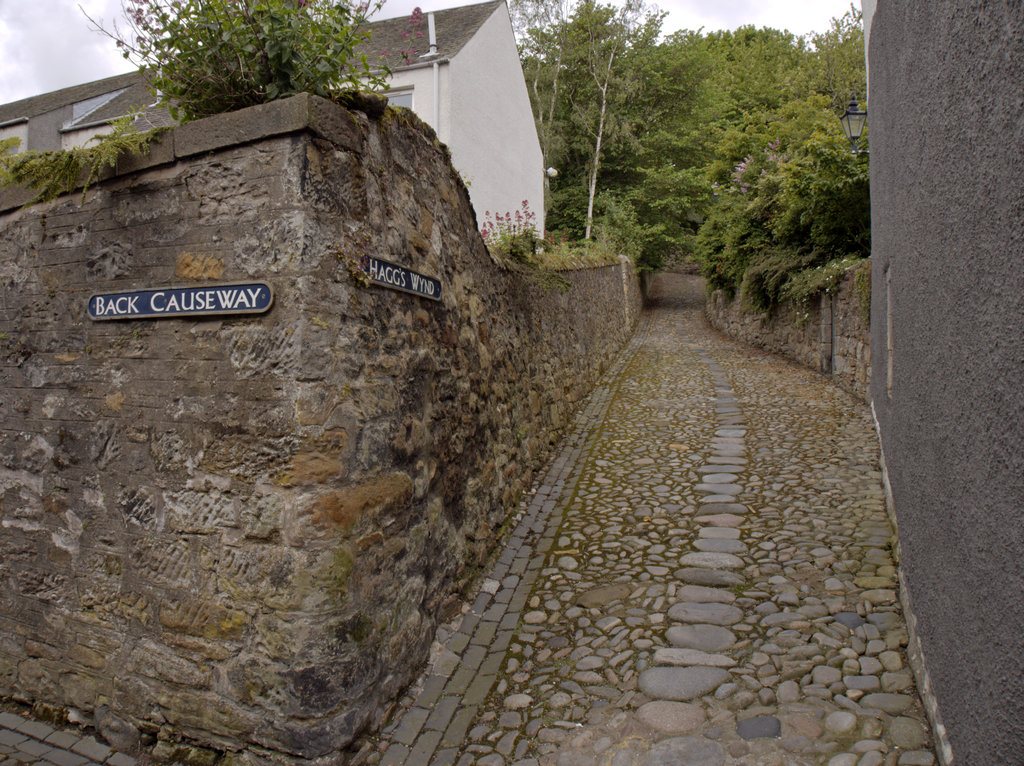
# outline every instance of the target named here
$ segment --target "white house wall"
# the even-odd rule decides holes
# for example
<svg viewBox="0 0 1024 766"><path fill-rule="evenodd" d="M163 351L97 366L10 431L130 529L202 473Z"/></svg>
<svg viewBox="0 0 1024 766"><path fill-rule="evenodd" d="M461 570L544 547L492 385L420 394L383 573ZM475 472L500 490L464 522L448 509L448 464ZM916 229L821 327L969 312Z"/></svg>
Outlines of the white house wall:
<svg viewBox="0 0 1024 766"><path fill-rule="evenodd" d="M19 152L27 150L28 146L28 132L29 122L22 122L17 124L0 127L0 141L12 138L19 138L19 144L15 151Z"/></svg>
<svg viewBox="0 0 1024 766"><path fill-rule="evenodd" d="M442 62L439 66L439 89L441 93L440 125L435 124L435 113L434 106L435 98L432 66L424 66L412 69L400 70L393 73L388 85L388 90L403 90L411 87L413 92L413 110L417 116L433 128L442 142L447 144L450 140L450 109L445 108L445 95L449 90L450 74L448 64Z"/></svg>
<svg viewBox="0 0 1024 766"><path fill-rule="evenodd" d="M77 147L88 146L96 143L100 137L112 133L114 128L110 124L81 129L62 132L61 137L61 148L65 150Z"/></svg>
<svg viewBox="0 0 1024 766"><path fill-rule="evenodd" d="M506 6L500 5L474 36L451 60L450 89L442 91L442 126L450 125L449 139L442 137L452 152L453 163L469 184L469 192L480 224L484 222L486 213L503 213L518 210L524 198L537 216L537 228L543 228L543 158L537 136L528 94Z"/></svg>

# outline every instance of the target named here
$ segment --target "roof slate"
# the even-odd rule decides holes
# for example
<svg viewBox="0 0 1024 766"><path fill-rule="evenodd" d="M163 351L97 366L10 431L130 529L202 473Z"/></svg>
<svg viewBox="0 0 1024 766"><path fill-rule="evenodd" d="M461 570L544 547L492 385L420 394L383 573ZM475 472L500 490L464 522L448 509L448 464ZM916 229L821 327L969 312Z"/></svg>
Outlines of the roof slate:
<svg viewBox="0 0 1024 766"><path fill-rule="evenodd" d="M455 56L505 0L491 0L483 3L435 11L435 30L438 50L436 56L422 56L429 51L428 26L427 13L423 13L418 23L413 24L407 16L373 22L367 26L372 38L360 46L357 53L365 55L371 66L382 63L395 70L409 66ZM403 49L411 53L407 56L402 54Z"/></svg>
<svg viewBox="0 0 1024 766"><path fill-rule="evenodd" d="M506 0L489 0L488 2L434 11L436 36L438 49L435 56L424 56L429 50L427 13L423 14L415 25L407 16L373 22L367 26L372 38L360 46L356 52L366 56L371 66L384 63L393 70L455 56ZM147 127L157 127L175 124L166 110L152 107L153 99L144 75L139 72L131 72L66 88L0 105L0 124L22 118L33 118L120 89L124 92L79 120L78 124L84 125L111 120L137 108L144 108L139 121Z"/></svg>
<svg viewBox="0 0 1024 766"><path fill-rule="evenodd" d="M146 91L145 81L139 72L128 73L81 84L42 94L6 104L0 105L0 123L23 118L33 118L71 104L93 98L117 90L126 88L137 93ZM113 101L120 101L120 96Z"/></svg>

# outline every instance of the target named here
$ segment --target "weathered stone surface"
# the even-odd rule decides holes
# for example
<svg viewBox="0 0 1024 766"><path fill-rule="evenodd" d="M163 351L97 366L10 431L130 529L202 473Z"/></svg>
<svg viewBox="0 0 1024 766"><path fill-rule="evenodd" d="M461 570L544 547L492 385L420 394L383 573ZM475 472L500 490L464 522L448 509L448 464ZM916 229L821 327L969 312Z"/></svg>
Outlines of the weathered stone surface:
<svg viewBox="0 0 1024 766"><path fill-rule="evenodd" d="M743 560L734 555L726 553L702 552L691 552L683 555L680 559L680 564L685 567L701 567L715 569L737 569L743 567Z"/></svg>
<svg viewBox="0 0 1024 766"><path fill-rule="evenodd" d="M637 717L646 725L660 732L667 734L683 734L697 730L705 721L706 715L702 707L698 705L672 701L658 700L643 704L637 711Z"/></svg>
<svg viewBox="0 0 1024 766"><path fill-rule="evenodd" d="M769 313L753 313L745 309L741 293L731 300L721 291L716 291L707 303L706 314L712 325L730 336L789 357L814 370L829 370L834 381L847 390L867 400L871 373L870 330L868 318L863 311L856 284L855 272L851 270L844 275L836 289L809 304L785 303ZM834 341L827 351L821 340L824 326Z"/></svg>
<svg viewBox="0 0 1024 766"><path fill-rule="evenodd" d="M868 694L861 698L860 703L863 707L870 708L875 708L890 714L895 715L905 712L910 708L913 703L913 699L907 695L890 693L875 693Z"/></svg>
<svg viewBox="0 0 1024 766"><path fill-rule="evenodd" d="M700 737L681 737L661 741L652 747L642 762L642 766L722 766L725 761L725 752L720 744Z"/></svg>
<svg viewBox="0 0 1024 766"><path fill-rule="evenodd" d="M702 567L685 567L675 571L676 577L687 583L708 586L732 586L741 584L743 580L742 576L732 571Z"/></svg>
<svg viewBox="0 0 1024 766"><path fill-rule="evenodd" d="M732 603L736 598L735 594L723 588L716 588L697 585L684 585L677 590L677 595L682 601L699 603L702 602L709 602Z"/></svg>
<svg viewBox="0 0 1024 766"><path fill-rule="evenodd" d="M711 692L731 677L728 671L720 668L697 666L693 667L659 667L646 670L639 677L639 687L649 698L665 700L689 701Z"/></svg>
<svg viewBox="0 0 1024 766"><path fill-rule="evenodd" d="M905 750L915 750L923 746L928 741L928 733L924 726L917 719L901 716L893 719L889 725L889 735L893 743L898 747Z"/></svg>
<svg viewBox="0 0 1024 766"><path fill-rule="evenodd" d="M683 602L674 605L670 608L668 614L671 619L683 622L727 626L737 623L743 618L744 614L740 609L726 604L705 602Z"/></svg>
<svg viewBox="0 0 1024 766"><path fill-rule="evenodd" d="M666 637L673 646L711 652L717 652L730 648L735 642L735 635L728 628L712 625L683 625L670 627L666 632Z"/></svg>
<svg viewBox="0 0 1024 766"><path fill-rule="evenodd" d="M406 474L395 473L340 491L321 496L311 506L313 522L322 525L331 524L343 530L349 529L366 514L376 514L385 513L402 508L411 498L413 490L412 480Z"/></svg>
<svg viewBox="0 0 1024 766"><path fill-rule="evenodd" d="M766 738L777 738L781 736L781 723L779 719L774 716L757 716L738 721L737 726L737 732L741 738L745 739Z"/></svg>
<svg viewBox="0 0 1024 766"><path fill-rule="evenodd" d="M662 665L678 665L682 666L697 665L710 666L727 668L735 666L737 661L725 655L710 653L692 649L680 648L660 648L656 650L654 658L655 664Z"/></svg>
<svg viewBox="0 0 1024 766"><path fill-rule="evenodd" d="M570 291L546 290L529 276L500 266L485 250L464 185L429 128L410 115L396 121L377 99L360 99L352 112L317 97L302 96L180 127L163 138L147 158L127 159L85 198L71 194L43 207L16 211L18 195L0 193L0 406L5 416L0 441L0 579L10 586L0 598L0 692L92 714L101 702L130 727L146 732L168 726L199 743L252 745L311 760L343 749L366 727L377 724L426 659L438 620L486 556L557 435L634 329L640 310L639 284L628 262L565 271ZM274 307L260 315L93 323L85 311L90 295L209 283L264 281L274 290ZM440 302L360 282L361 258L371 252L442 281Z"/></svg>
<svg viewBox="0 0 1024 766"><path fill-rule="evenodd" d="M618 600L627 596L631 593L631 589L625 585L610 585L590 590L580 595L577 600L580 605L586 607L600 607L612 601Z"/></svg>

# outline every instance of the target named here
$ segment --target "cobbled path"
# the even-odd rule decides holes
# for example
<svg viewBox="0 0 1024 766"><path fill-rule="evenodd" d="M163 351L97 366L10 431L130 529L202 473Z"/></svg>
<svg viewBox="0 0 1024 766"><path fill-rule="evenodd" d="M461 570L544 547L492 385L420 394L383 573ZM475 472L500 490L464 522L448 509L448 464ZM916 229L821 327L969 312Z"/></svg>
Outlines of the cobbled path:
<svg viewBox="0 0 1024 766"><path fill-rule="evenodd" d="M814 374L722 338L707 328L701 315L703 287L696 278L664 274L655 286L655 300L637 336L591 397L536 490L523 502L514 528L474 600L454 623L439 630L431 665L375 744L370 761L388 765L575 766L929 766L936 762L905 652L907 634L896 596L896 572L890 549L893 532L885 511L875 436L867 407Z"/></svg>

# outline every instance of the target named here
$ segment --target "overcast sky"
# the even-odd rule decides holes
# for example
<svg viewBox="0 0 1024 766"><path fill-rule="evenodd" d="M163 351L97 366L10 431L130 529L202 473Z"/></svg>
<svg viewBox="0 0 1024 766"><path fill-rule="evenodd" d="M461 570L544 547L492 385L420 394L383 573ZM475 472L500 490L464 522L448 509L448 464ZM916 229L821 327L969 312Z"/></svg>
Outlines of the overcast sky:
<svg viewBox="0 0 1024 766"><path fill-rule="evenodd" d="M120 56L111 40L92 29L82 10L108 28L121 19L121 0L0 0L0 103L6 103L37 94L129 71L134 68ZM747 24L787 29L797 35L827 30L830 19L843 15L850 8L851 0L663 0L658 6L669 13L664 26L665 33L680 29L731 29ZM387 0L381 18L407 15L417 4L425 11L469 3L473 0Z"/></svg>

